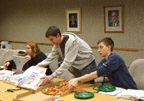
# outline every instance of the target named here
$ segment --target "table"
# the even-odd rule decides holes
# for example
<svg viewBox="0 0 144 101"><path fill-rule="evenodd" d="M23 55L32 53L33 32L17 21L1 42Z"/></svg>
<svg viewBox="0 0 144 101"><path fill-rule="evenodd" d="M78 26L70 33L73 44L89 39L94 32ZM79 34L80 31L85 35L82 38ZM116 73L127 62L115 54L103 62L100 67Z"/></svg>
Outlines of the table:
<svg viewBox="0 0 144 101"><path fill-rule="evenodd" d="M114 96L107 95L96 93L94 93L94 97L90 99L85 99L86 100L91 101L129 101L131 100L118 99ZM78 99L74 97L74 92L71 93L66 95L60 98L63 99L61 100L67 101L69 100L67 99L73 99L68 101L72 101L83 101L84 99ZM92 84L87 84L85 83L78 86L79 89L84 89L91 92L95 92L95 90L93 90L94 85Z"/></svg>
<svg viewBox="0 0 144 101"><path fill-rule="evenodd" d="M22 97L24 96L22 95L28 95L32 93L32 90L23 89L18 91L12 92L14 93L8 92L0 93L0 101L13 101L11 100L16 99ZM0 90L5 91L8 89L17 89L19 88L15 86L7 83L5 83L1 81L0 82Z"/></svg>
<svg viewBox="0 0 144 101"><path fill-rule="evenodd" d="M47 95L42 93L41 90L44 87L40 87L37 91L27 90L29 89L23 89L19 91L16 91L13 93L10 92L0 93L0 101L13 101L13 99L19 99L16 101L49 101L48 99L52 98L52 96L51 95ZM98 93L94 93L94 97L90 99L86 99L86 100L91 101L129 101L131 100L118 99L114 96L100 94ZM64 101L82 101L85 99L78 99L74 97L74 92L72 92L70 93L65 95L59 98L62 99ZM92 84L88 84L84 83L80 85L79 85L77 89L81 89L82 88L88 91L94 92L96 90L93 90L94 85ZM14 89L19 88L13 85L8 84L1 81L0 82L0 90L5 90L11 88L9 89ZM57 78L53 79L51 84L55 82L62 80L60 79L55 79ZM50 85L49 83L48 85Z"/></svg>
<svg viewBox="0 0 144 101"><path fill-rule="evenodd" d="M22 88L22 89L18 91L14 91L13 93L9 92L0 93L0 101L13 101L13 99L19 99L26 96L33 94L37 94L35 93L42 91L40 90L47 86L53 84L53 83L58 81L62 79L55 79L48 84L49 85L42 86L36 90L37 91ZM2 81L0 81L0 91L6 91L8 89L18 89L20 88L14 85L9 84Z"/></svg>

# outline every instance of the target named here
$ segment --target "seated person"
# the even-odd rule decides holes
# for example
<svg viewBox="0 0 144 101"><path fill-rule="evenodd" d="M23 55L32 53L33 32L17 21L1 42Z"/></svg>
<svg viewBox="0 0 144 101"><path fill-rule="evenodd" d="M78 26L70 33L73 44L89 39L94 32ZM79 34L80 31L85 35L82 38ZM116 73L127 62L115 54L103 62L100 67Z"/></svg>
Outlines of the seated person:
<svg viewBox="0 0 144 101"><path fill-rule="evenodd" d="M23 67L23 69L24 71L30 67L36 65L40 62L46 58L46 55L42 52L40 50L37 43L32 41L27 43L26 44L26 52L27 56L26 54L25 58L27 61ZM4 65L4 69L6 70L9 70L16 69L16 65L14 61L13 60L9 60L11 61L7 61ZM52 73L49 67L46 68L48 68L46 74L51 74Z"/></svg>
<svg viewBox="0 0 144 101"><path fill-rule="evenodd" d="M127 68L125 63L123 59L117 54L116 53L112 53L114 45L114 43L112 39L107 37L99 41L98 42L98 51L102 57L104 57L97 67L93 69L94 70L90 73L85 75L78 78L71 79L69 82L70 86L71 90L72 89L77 86L78 86L79 83L81 83L89 81L97 78L98 77L105 75L107 75L108 78L113 86L121 87L127 89L137 89L136 83L135 82L128 71L128 68Z"/></svg>

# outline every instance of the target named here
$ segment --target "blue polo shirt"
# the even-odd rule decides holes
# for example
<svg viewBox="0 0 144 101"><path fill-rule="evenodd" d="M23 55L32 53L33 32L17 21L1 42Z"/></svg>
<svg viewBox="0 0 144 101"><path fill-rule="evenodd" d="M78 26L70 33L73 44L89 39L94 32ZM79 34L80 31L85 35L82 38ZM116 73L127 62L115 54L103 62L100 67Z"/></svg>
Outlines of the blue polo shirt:
<svg viewBox="0 0 144 101"><path fill-rule="evenodd" d="M115 53L110 53L112 54L108 57L107 61L106 59L102 59L102 60L97 67L93 69L93 71L97 71L98 75L97 73L98 77L100 76L107 75L107 76L109 79L112 85L119 87L125 88L128 89L137 89L136 83L135 83L128 70L127 66L126 66L124 61L119 55Z"/></svg>

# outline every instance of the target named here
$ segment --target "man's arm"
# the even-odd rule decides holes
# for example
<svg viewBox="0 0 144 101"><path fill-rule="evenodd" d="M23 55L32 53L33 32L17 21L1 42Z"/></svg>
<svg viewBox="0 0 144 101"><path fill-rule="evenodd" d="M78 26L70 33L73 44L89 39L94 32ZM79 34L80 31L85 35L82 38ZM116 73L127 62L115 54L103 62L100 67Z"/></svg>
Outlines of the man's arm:
<svg viewBox="0 0 144 101"><path fill-rule="evenodd" d="M70 89L72 89L78 86L79 83L83 83L97 78L98 77L97 72L96 70L95 72L93 72L89 74L87 74L78 78L71 79L69 82Z"/></svg>
<svg viewBox="0 0 144 101"><path fill-rule="evenodd" d="M57 58L58 58L59 55L56 49L56 46L53 46L51 53L47 56L48 57L36 65L39 66L44 67L49 65L51 63Z"/></svg>
<svg viewBox="0 0 144 101"><path fill-rule="evenodd" d="M81 77L79 77L79 82L82 83L90 81L97 78L98 76L97 75L97 71L96 71L94 72L93 72L89 74L87 74Z"/></svg>

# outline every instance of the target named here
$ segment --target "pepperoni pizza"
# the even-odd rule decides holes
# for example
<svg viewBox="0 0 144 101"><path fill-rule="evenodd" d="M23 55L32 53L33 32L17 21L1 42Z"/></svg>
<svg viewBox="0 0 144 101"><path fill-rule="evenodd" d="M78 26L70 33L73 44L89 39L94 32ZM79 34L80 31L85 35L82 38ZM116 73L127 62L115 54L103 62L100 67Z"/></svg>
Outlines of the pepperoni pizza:
<svg viewBox="0 0 144 101"><path fill-rule="evenodd" d="M65 80L63 81L61 81L57 84L59 85L51 86L47 87L42 90L42 91L44 94L53 95L61 95L69 90L69 86L67 81Z"/></svg>

